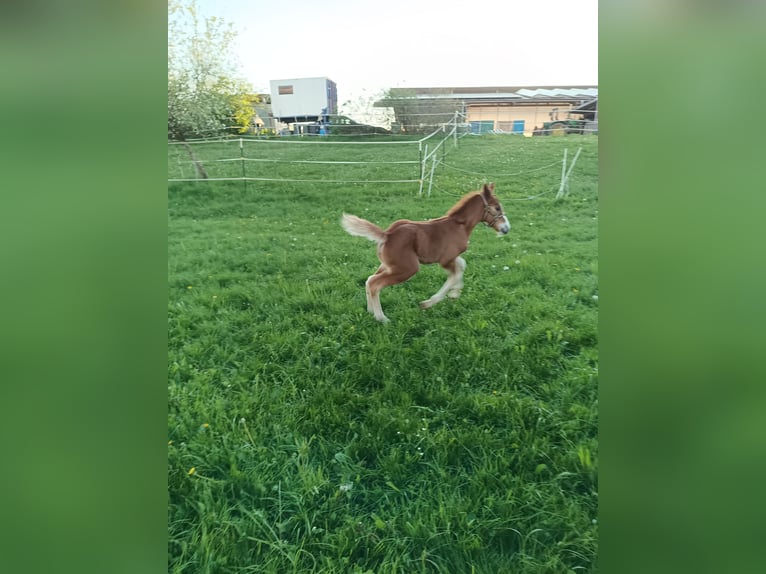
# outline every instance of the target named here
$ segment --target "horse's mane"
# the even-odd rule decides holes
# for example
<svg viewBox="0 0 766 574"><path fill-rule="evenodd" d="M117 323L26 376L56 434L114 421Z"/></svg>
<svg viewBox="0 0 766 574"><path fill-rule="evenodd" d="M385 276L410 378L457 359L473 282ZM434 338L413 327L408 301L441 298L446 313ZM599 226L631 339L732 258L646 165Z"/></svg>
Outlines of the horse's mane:
<svg viewBox="0 0 766 574"><path fill-rule="evenodd" d="M480 194L480 191L478 191L469 193L464 196L455 204L450 208L446 215L447 216L455 215L457 213L463 210L469 201Z"/></svg>

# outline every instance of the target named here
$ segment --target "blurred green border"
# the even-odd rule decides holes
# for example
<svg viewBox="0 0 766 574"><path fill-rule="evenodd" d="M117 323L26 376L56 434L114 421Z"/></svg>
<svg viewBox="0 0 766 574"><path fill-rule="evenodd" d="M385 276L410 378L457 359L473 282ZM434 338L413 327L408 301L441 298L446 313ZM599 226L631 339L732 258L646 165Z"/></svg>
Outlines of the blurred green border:
<svg viewBox="0 0 766 574"><path fill-rule="evenodd" d="M5 10L0 25L0 67L3 71L3 88L0 92L3 192L0 291L4 305L0 334L3 422L4 473L1 570L8 572L160 572L166 570L166 264L166 13L163 4L72 2L18 2Z"/></svg>
<svg viewBox="0 0 766 574"><path fill-rule="evenodd" d="M4 302L0 399L4 412L3 571L45 572L152 572L166 569L166 195L165 130L166 14L163 5L66 2L29 2L7 9L0 24L2 139L3 192L0 293ZM761 105L764 83L763 11L757 4L601 3L600 24L600 355L600 572L760 572L762 568L762 478L765 469L763 325L764 249Z"/></svg>
<svg viewBox="0 0 766 574"><path fill-rule="evenodd" d="M754 572L763 570L761 487L766 466L766 433L764 429L763 295L766 291L763 220L766 213L766 189L761 176L764 146L760 120L764 82L763 9L748 4L634 3L601 3L600 20L600 326L600 571L625 573Z"/></svg>

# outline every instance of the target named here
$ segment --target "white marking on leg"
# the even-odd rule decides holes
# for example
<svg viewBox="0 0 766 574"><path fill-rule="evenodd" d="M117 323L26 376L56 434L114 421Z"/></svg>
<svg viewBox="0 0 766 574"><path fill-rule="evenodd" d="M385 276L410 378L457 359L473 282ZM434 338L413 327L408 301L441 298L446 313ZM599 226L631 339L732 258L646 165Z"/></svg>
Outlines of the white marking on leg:
<svg viewBox="0 0 766 574"><path fill-rule="evenodd" d="M374 291L370 284L375 275L369 277L366 283L366 288L368 304L368 311L373 314L376 320L383 322L387 322L390 320L383 314L379 296L380 290Z"/></svg>
<svg viewBox="0 0 766 574"><path fill-rule="evenodd" d="M426 300L421 302L420 305L423 308L428 308L438 303L444 299L446 293L450 288L452 284L453 275L450 275L445 282L441 288L430 298Z"/></svg>
<svg viewBox="0 0 766 574"><path fill-rule="evenodd" d="M367 311L370 313L374 313L373 303L372 305L373 298L370 287L370 282L374 276L369 276L365 284L366 297L367 301Z"/></svg>
<svg viewBox="0 0 766 574"><path fill-rule="evenodd" d="M374 316L376 320L386 323L390 320L384 315L380 301L379 295L381 295L379 291L375 294L373 303L374 311Z"/></svg>
<svg viewBox="0 0 766 574"><path fill-rule="evenodd" d="M440 289L430 298L420 303L421 308L428 308L442 301L447 294L453 298L459 296L459 289L462 288L462 274L465 267L465 261L459 257L455 261L455 271L449 273L448 278ZM456 289L457 295L453 295Z"/></svg>
<svg viewBox="0 0 766 574"><path fill-rule="evenodd" d="M466 266L465 260L461 257L456 257L456 270L454 282L448 293L448 297L455 299L460 296L463 285L463 276Z"/></svg>

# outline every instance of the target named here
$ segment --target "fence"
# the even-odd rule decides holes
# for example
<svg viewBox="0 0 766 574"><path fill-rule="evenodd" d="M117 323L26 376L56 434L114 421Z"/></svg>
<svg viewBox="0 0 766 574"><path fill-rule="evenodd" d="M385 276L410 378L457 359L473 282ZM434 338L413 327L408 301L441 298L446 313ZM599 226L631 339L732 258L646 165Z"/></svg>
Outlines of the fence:
<svg viewBox="0 0 766 574"><path fill-rule="evenodd" d="M457 171L483 181L495 180L499 178L509 178L522 176L527 180L532 179L537 175L549 180L556 177L551 175L561 164L561 177L560 182L540 193L531 196L511 198L503 196L503 201L524 201L533 200L550 193L556 192L555 199L560 199L569 195L570 188L569 183L571 174L582 151L582 147L578 147L571 163L567 164L568 148L564 148L562 162L558 161L512 173L490 173L468 170L447 164L442 160L435 160L435 164L452 171ZM440 188L433 183L433 171L429 183L428 195L430 196L432 187L445 194L450 195L461 196Z"/></svg>
<svg viewBox="0 0 766 574"><path fill-rule="evenodd" d="M333 136L258 138L247 137L210 139L185 142L169 142L168 165L168 182L220 182L227 181L256 182L345 183L418 183L421 196L427 182L429 195L437 161L446 157L449 146L457 147L459 138L468 133L467 126L461 114L455 112L451 120L424 137L417 139L398 136L376 136L351 139ZM344 146L354 146L354 154L345 154L355 160L337 159Z"/></svg>
<svg viewBox="0 0 766 574"><path fill-rule="evenodd" d="M248 182L289 182L311 184L409 183L418 185L418 194L430 197L434 188L450 194L434 185L434 176L437 169L461 171L478 179L515 176L534 177L538 175L559 182L542 193L514 200L530 200L549 193L556 193L556 199L569 193L569 179L582 149L577 150L569 165L568 150L564 149L563 160L557 160L513 174L491 174L470 172L446 163L447 153L458 146L459 139L473 132L462 114L455 112L451 120L424 137L417 139L411 137L373 135L351 139L331 136L297 136L269 138L225 138L169 143L168 182L241 182L246 190ZM562 176L553 175L559 169ZM354 152L346 151L351 146Z"/></svg>

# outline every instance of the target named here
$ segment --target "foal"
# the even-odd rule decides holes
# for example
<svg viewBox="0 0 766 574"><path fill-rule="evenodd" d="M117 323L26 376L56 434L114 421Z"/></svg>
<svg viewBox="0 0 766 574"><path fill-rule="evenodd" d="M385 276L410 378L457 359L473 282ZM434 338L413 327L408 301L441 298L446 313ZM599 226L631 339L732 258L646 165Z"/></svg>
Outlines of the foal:
<svg viewBox="0 0 766 574"><path fill-rule="evenodd" d="M422 222L403 220L394 221L385 231L369 221L344 213L341 222L342 227L352 235L364 237L377 243L377 254L381 264L375 273L366 280L367 309L378 321L389 322L382 310L379 295L383 288L406 281L418 271L420 264L439 263L449 274L445 283L432 297L420 303L421 308L428 308L443 300L445 295L457 299L463 286L462 278L467 263L459 255L467 249L469 237L477 223L483 222L497 231L499 236L507 234L511 227L497 198L493 195L494 183L483 184L482 190L469 193L461 198L443 217Z"/></svg>

